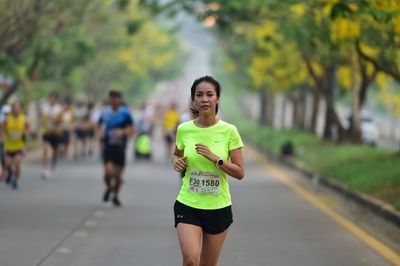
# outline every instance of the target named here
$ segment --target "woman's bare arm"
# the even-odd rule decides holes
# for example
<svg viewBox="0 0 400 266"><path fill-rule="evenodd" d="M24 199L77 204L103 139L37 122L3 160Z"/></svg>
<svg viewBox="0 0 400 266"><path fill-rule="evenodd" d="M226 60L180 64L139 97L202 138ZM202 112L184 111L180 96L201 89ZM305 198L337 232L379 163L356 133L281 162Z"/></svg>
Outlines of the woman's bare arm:
<svg viewBox="0 0 400 266"><path fill-rule="evenodd" d="M239 180L243 179L244 175L244 166L242 153L241 148L236 149L232 150L229 152L230 156L230 161L224 161L224 163L220 168L226 173L230 176L231 176Z"/></svg>
<svg viewBox="0 0 400 266"><path fill-rule="evenodd" d="M185 157L183 157L183 150L179 150L176 146L173 155L173 162L172 160L173 169L178 172L181 172L186 169L187 158Z"/></svg>

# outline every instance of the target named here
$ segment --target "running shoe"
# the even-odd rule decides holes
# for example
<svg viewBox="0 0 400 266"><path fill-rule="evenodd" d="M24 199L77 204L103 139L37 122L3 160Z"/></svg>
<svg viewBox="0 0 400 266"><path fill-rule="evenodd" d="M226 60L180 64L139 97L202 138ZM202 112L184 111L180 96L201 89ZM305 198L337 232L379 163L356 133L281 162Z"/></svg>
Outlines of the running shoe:
<svg viewBox="0 0 400 266"><path fill-rule="evenodd" d="M118 197L116 196L114 197L112 202L115 207L121 207L122 205Z"/></svg>
<svg viewBox="0 0 400 266"><path fill-rule="evenodd" d="M17 180L13 180L11 184L12 188L15 190L17 190L19 187Z"/></svg>
<svg viewBox="0 0 400 266"><path fill-rule="evenodd" d="M103 195L103 200L104 202L108 202L109 200L109 199L111 192L111 188L107 188Z"/></svg>
<svg viewBox="0 0 400 266"><path fill-rule="evenodd" d="M42 178L45 179L49 179L51 176L51 171L48 169L43 169L42 174Z"/></svg>
<svg viewBox="0 0 400 266"><path fill-rule="evenodd" d="M5 180L5 183L8 185L10 185L12 180L12 176L11 173L7 172Z"/></svg>

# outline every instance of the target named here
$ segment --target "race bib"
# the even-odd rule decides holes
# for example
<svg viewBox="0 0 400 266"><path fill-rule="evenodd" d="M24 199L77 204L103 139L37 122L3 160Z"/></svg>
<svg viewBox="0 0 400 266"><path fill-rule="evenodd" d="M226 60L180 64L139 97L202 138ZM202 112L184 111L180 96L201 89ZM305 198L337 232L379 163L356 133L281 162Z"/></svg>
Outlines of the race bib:
<svg viewBox="0 0 400 266"><path fill-rule="evenodd" d="M18 140L21 139L22 134L20 133L22 132L16 131L12 131L12 129L9 133L9 135L10 139L14 140Z"/></svg>
<svg viewBox="0 0 400 266"><path fill-rule="evenodd" d="M190 171L189 184L189 189L191 192L195 192L201 194L205 194L218 195L220 192L220 174L217 172L209 172L197 170L192 170Z"/></svg>

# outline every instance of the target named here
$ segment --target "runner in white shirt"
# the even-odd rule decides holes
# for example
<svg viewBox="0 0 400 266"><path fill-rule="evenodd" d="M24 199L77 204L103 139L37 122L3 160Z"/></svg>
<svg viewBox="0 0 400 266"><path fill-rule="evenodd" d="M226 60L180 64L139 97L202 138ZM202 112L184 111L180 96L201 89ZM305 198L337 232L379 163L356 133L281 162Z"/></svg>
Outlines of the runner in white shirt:
<svg viewBox="0 0 400 266"><path fill-rule="evenodd" d="M42 177L46 179L50 177L54 172L56 167L58 155L58 149L60 144L61 138L62 109L61 105L58 102L58 98L56 94L50 94L48 103L47 103L42 106L41 113L41 118L43 146L43 170ZM48 164L51 157L51 165Z"/></svg>

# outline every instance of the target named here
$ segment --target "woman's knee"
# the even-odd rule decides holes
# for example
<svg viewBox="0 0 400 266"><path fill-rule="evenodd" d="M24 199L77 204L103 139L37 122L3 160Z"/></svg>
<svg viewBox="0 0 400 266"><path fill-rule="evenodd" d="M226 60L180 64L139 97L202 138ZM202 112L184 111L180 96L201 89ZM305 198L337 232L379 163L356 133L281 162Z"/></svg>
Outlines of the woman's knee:
<svg viewBox="0 0 400 266"><path fill-rule="evenodd" d="M199 254L194 254L194 253L192 254L184 254L183 257L183 265L186 266L198 266L199 264Z"/></svg>

